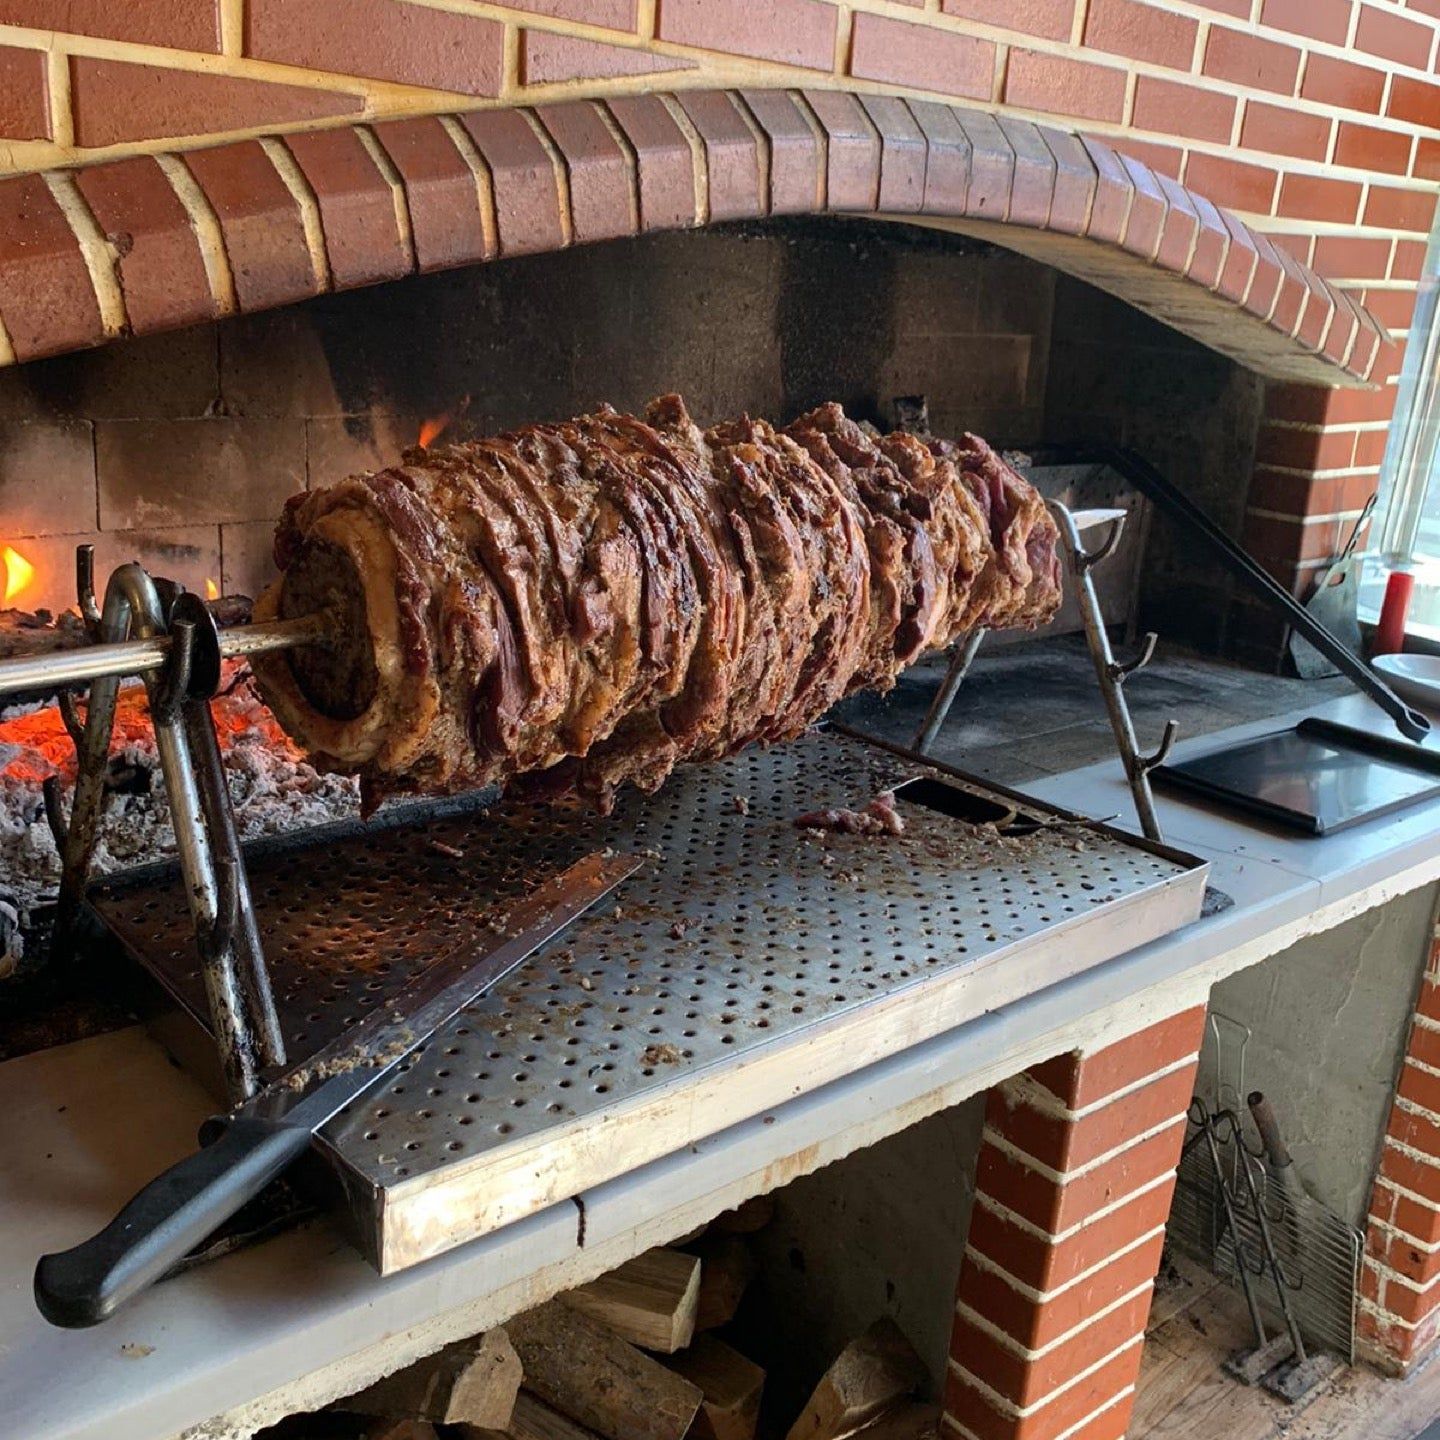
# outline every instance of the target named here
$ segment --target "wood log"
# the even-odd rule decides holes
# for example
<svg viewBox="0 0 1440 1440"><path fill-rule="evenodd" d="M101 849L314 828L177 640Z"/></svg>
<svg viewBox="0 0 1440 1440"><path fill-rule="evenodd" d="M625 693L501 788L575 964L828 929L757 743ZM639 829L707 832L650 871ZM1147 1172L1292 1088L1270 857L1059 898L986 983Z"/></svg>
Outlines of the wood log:
<svg viewBox="0 0 1440 1440"><path fill-rule="evenodd" d="M775 1211L775 1201L773 1195L765 1194L752 1197L733 1209L722 1213L712 1222L712 1228L718 1232L732 1234L750 1234L761 1230L773 1220Z"/></svg>
<svg viewBox="0 0 1440 1440"><path fill-rule="evenodd" d="M526 1388L555 1409L609 1440L682 1440L701 1403L700 1389L620 1338L604 1326L557 1299L517 1317L505 1327L523 1363Z"/></svg>
<svg viewBox="0 0 1440 1440"><path fill-rule="evenodd" d="M537 1397L522 1388L517 1396L510 1424L503 1430L485 1429L463 1425L456 1428L457 1440L598 1440L594 1433L547 1405Z"/></svg>
<svg viewBox="0 0 1440 1440"><path fill-rule="evenodd" d="M938 1440L940 1432L940 1405L916 1401L904 1401L899 1405L882 1413L878 1420L856 1433L853 1440Z"/></svg>
<svg viewBox="0 0 1440 1440"><path fill-rule="evenodd" d="M689 1349L672 1357L668 1363L680 1374L698 1386L702 1393L701 1409L690 1430L691 1440L753 1440L756 1431L765 1376L765 1370L719 1339L702 1333Z"/></svg>
<svg viewBox="0 0 1440 1440"><path fill-rule="evenodd" d="M502 1429L509 1424L522 1376L520 1359L504 1329L494 1329L450 1346L384 1379L340 1403L338 1407L355 1413Z"/></svg>
<svg viewBox="0 0 1440 1440"><path fill-rule="evenodd" d="M434 1426L427 1421L410 1418L391 1418L377 1421L364 1431L364 1440L439 1440Z"/></svg>
<svg viewBox="0 0 1440 1440"><path fill-rule="evenodd" d="M789 1430L786 1440L836 1440L857 1430L912 1393L926 1378L925 1366L895 1321L884 1316L842 1350L820 1381L802 1413Z"/></svg>
<svg viewBox="0 0 1440 1440"><path fill-rule="evenodd" d="M746 1241L738 1236L711 1235L696 1244L693 1251L702 1261L695 1329L702 1331L716 1328L732 1319L757 1267L755 1259Z"/></svg>
<svg viewBox="0 0 1440 1440"><path fill-rule="evenodd" d="M611 1272L560 1297L568 1306L602 1323L628 1342L649 1350L670 1354L689 1345L694 1335L701 1278L701 1261L694 1256L662 1247L635 1257Z"/></svg>

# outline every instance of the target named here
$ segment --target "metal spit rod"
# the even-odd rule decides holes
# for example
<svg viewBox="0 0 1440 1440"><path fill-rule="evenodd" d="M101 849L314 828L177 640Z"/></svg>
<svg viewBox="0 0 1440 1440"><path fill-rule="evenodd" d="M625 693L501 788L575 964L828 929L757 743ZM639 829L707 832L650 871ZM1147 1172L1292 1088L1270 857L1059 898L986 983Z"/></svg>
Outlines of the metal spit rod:
<svg viewBox="0 0 1440 1440"><path fill-rule="evenodd" d="M0 660L0 695L47 690L114 677L135 676L162 669L173 649L174 637L160 633L137 639L100 642L70 650ZM220 631L220 652L223 659L240 658L321 642L329 636L329 617L322 613L297 618L231 627Z"/></svg>

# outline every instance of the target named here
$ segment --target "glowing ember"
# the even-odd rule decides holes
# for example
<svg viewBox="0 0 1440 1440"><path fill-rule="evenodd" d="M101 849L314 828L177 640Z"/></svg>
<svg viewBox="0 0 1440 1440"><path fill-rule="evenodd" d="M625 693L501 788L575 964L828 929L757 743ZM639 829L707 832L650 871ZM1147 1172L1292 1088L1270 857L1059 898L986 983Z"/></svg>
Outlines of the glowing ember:
<svg viewBox="0 0 1440 1440"><path fill-rule="evenodd" d="M0 564L3 564L4 576L4 601L7 605L20 595L30 584L34 578L35 572L34 566L22 555L12 547L7 545L0 549Z"/></svg>
<svg viewBox="0 0 1440 1440"><path fill-rule="evenodd" d="M24 705L0 711L0 970L23 954L25 918L38 903L55 895L62 865L44 817L42 783L52 775L61 779L62 805L67 805L75 771L74 751L55 705ZM245 669L231 664L211 709L222 748L227 783L242 840L358 816L358 788L353 779L320 773L291 743L257 695ZM143 685L133 682L122 686L107 773L109 794L94 861L97 874L174 856L175 838ZM5 934L5 915L19 911L23 928L16 937Z"/></svg>
<svg viewBox="0 0 1440 1440"><path fill-rule="evenodd" d="M75 751L56 706L50 705L0 722L0 756L8 757L0 767L0 781L15 781L37 785L55 773L67 784L74 782L76 766ZM293 763L303 759L302 754L246 684L223 694L239 662L227 662L226 682L211 708L222 750L241 740L254 740ZM144 687L137 682L121 687L111 750L123 750L134 744L153 745L153 731Z"/></svg>

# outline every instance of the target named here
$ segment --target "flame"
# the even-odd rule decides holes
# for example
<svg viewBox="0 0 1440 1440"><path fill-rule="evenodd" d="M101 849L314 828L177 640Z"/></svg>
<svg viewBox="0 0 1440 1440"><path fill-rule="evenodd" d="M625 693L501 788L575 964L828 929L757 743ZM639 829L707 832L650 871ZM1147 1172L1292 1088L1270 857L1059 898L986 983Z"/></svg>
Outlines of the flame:
<svg viewBox="0 0 1440 1440"><path fill-rule="evenodd" d="M204 582L205 598L209 601L217 600L220 596L220 589L216 582L211 578L207 577Z"/></svg>
<svg viewBox="0 0 1440 1440"><path fill-rule="evenodd" d="M4 576L4 603L8 605L28 587L34 578L35 572L34 566L22 555L12 547L7 545L0 549L0 564L3 564Z"/></svg>
<svg viewBox="0 0 1440 1440"><path fill-rule="evenodd" d="M417 444L420 449L428 449L468 408L471 396L465 395L455 409L427 419L422 422L418 433Z"/></svg>

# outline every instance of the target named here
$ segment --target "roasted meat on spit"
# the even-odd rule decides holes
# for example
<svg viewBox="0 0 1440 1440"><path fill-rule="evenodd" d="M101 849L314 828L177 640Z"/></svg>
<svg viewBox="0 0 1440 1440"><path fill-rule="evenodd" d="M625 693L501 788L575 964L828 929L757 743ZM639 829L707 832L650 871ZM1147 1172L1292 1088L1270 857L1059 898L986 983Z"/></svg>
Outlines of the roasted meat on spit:
<svg viewBox="0 0 1440 1440"><path fill-rule="evenodd" d="M256 677L281 723L326 767L360 775L371 800L389 790L448 791L519 777L541 795L579 793L604 809L624 781L653 791L679 761L721 758L747 744L795 737L847 692L890 688L901 668L978 626L1031 628L1052 616L1061 599L1056 529L1037 492L974 435L955 442L874 433L827 404L782 429L743 417L700 431L677 395L654 400L643 419L608 410L457 446L407 452L399 465L291 499L276 534L281 576L256 605L256 620L330 611L336 638L329 646L255 658Z"/></svg>

